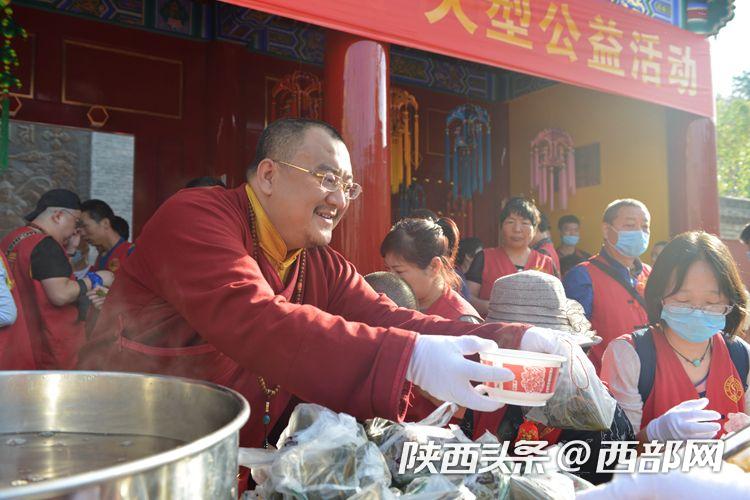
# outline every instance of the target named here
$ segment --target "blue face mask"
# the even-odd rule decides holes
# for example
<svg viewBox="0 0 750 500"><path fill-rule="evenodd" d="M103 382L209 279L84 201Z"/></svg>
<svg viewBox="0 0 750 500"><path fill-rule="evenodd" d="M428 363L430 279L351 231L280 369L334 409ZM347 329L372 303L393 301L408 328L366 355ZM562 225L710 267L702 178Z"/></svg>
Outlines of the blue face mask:
<svg viewBox="0 0 750 500"><path fill-rule="evenodd" d="M701 310L694 310L688 313L678 313L666 307L662 309L661 317L675 333L688 342L699 343L707 341L715 334L723 330L726 323L725 315L711 314Z"/></svg>
<svg viewBox="0 0 750 500"><path fill-rule="evenodd" d="M650 237L649 233L644 232L640 230L635 230L631 231L618 231L618 242L614 245L618 252L625 256L634 258L638 257L644 253L648 247Z"/></svg>
<svg viewBox="0 0 750 500"><path fill-rule="evenodd" d="M563 235L562 237L562 241L563 245L570 246L575 246L578 244L580 237L576 235Z"/></svg>

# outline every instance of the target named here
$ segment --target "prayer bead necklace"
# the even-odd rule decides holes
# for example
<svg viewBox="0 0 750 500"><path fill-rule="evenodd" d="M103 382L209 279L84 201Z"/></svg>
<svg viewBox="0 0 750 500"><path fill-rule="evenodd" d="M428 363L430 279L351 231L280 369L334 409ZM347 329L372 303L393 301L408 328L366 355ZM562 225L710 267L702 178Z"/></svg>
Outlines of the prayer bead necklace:
<svg viewBox="0 0 750 500"><path fill-rule="evenodd" d="M264 377L258 376L258 382L262 391L265 395L264 412L262 420L264 427L264 448L268 448L268 433L271 420L270 409L270 402L273 397L277 395L281 388L280 385L276 385L273 389L269 389ZM299 257L299 266L298 275L292 298L292 302L301 304L303 295L304 287L306 264L306 251L303 249ZM248 215L250 231L253 242L253 257L259 264L259 240L257 236L255 221L255 215L250 205L248 208Z"/></svg>

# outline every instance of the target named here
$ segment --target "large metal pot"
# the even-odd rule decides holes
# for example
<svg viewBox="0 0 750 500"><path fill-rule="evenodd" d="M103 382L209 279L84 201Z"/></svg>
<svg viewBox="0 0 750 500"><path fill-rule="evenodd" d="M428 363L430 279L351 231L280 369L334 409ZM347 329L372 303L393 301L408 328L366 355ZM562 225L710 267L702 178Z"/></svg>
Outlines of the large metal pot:
<svg viewBox="0 0 750 500"><path fill-rule="evenodd" d="M181 378L127 373L93 372L37 372L0 372L0 498L143 499L233 499L237 497L238 442L239 430L248 419L250 410L247 401L236 392L213 384Z"/></svg>

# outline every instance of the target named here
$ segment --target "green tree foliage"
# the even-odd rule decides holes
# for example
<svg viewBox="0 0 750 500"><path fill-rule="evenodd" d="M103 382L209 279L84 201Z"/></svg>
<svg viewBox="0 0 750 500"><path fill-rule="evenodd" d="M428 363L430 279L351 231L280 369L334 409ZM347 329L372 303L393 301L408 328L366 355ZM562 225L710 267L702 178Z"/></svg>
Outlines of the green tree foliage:
<svg viewBox="0 0 750 500"><path fill-rule="evenodd" d="M733 94L737 97L742 98L748 100L750 99L750 71L745 71L740 75L733 78Z"/></svg>
<svg viewBox="0 0 750 500"><path fill-rule="evenodd" d="M730 98L717 97L717 141L719 193L723 196L750 198L750 71L746 71L741 75L733 79L733 94Z"/></svg>

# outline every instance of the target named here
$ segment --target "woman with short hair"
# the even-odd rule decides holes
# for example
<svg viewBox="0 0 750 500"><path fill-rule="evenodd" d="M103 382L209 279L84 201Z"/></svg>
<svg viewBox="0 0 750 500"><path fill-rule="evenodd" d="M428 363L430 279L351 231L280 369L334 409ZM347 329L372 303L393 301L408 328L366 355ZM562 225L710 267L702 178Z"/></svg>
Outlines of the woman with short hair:
<svg viewBox="0 0 750 500"><path fill-rule="evenodd" d="M518 197L510 199L503 208L500 215L500 247L486 248L477 253L466 275L466 279L470 294L470 302L482 316L487 314L491 290L496 279L507 275L526 270L536 270L557 276L557 272L551 257L529 248L540 220L540 213L534 203L524 198Z"/></svg>

